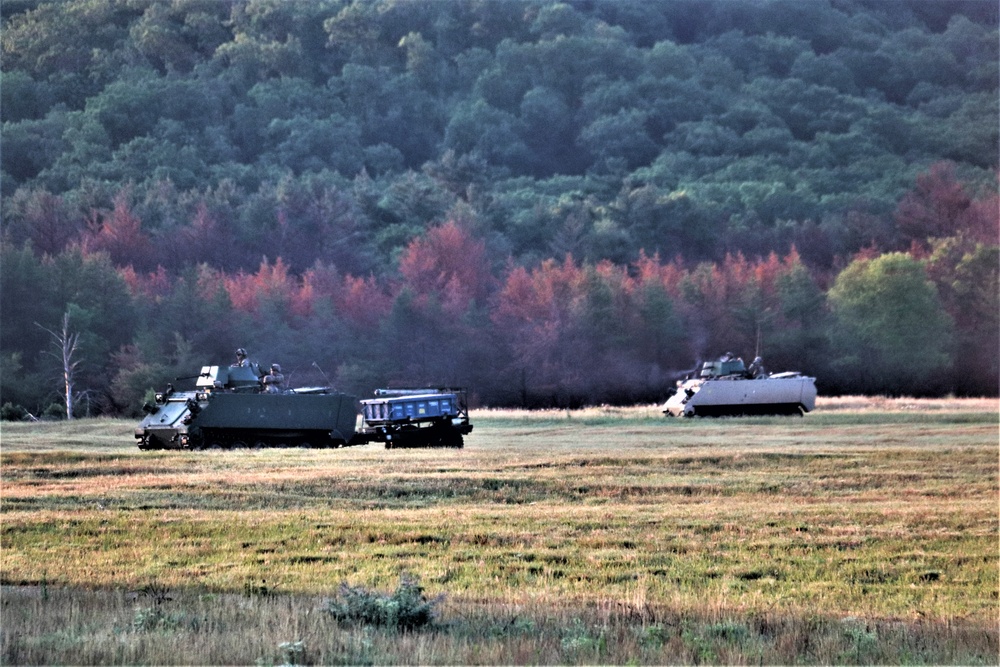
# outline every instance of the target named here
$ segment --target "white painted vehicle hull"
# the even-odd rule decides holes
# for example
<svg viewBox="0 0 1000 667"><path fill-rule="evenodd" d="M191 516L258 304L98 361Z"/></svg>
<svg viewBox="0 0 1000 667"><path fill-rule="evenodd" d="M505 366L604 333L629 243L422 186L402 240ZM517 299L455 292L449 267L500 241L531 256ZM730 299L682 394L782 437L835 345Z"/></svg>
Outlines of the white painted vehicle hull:
<svg viewBox="0 0 1000 667"><path fill-rule="evenodd" d="M691 379L680 385L676 394L669 399L664 406L664 413L674 416L695 416L800 414L814 410L816 397L815 379L795 373L784 373L764 379Z"/></svg>

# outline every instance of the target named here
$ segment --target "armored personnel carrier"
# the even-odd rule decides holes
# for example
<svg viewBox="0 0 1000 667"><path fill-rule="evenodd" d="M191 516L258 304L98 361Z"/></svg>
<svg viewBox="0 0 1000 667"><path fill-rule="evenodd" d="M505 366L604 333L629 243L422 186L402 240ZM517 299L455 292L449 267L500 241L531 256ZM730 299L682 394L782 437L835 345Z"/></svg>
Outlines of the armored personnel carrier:
<svg viewBox="0 0 1000 667"><path fill-rule="evenodd" d="M439 447L463 447L463 436L471 431L464 391L454 389L378 390L375 398L360 402L356 397L325 387L280 389L272 376L262 375L254 364L243 366L204 366L197 378L193 391L176 391L170 386L155 395L155 402L143 407L147 414L134 433L139 449L193 449L290 446L339 447L381 442L388 448ZM359 421L359 407L362 403L365 410Z"/></svg>
<svg viewBox="0 0 1000 667"><path fill-rule="evenodd" d="M155 396L155 404L143 406L147 414L134 433L140 449L194 449L211 447L300 446L334 447L356 444L356 398L326 387L301 388L286 390L268 390L256 365L226 367L206 366L202 368L193 391L174 391L171 386Z"/></svg>
<svg viewBox="0 0 1000 667"><path fill-rule="evenodd" d="M677 392L666 401L663 412L673 417L744 415L801 415L814 409L816 397L815 378L803 375L798 372L786 372L770 375L764 371L762 359L758 356L748 369L742 359L727 354L718 360L705 362L695 376L690 376L678 382Z"/></svg>

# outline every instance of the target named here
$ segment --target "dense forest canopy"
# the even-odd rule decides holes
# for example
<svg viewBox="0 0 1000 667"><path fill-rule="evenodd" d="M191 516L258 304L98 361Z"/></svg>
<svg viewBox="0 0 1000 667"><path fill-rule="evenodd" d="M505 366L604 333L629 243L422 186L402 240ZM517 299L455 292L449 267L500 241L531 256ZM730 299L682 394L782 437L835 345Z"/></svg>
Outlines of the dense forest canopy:
<svg viewBox="0 0 1000 667"><path fill-rule="evenodd" d="M380 0L3 0L0 81L2 231L0 397L9 415L57 409L67 360L58 355L60 336L78 335L74 378L79 410L101 413L135 412L149 388L247 347L263 362L279 361L299 379L364 392L387 382L467 383L483 403L536 405L661 399L693 360L731 350L750 357L761 348L770 365L816 373L821 391L998 393L998 6L993 0L578 0Z"/></svg>

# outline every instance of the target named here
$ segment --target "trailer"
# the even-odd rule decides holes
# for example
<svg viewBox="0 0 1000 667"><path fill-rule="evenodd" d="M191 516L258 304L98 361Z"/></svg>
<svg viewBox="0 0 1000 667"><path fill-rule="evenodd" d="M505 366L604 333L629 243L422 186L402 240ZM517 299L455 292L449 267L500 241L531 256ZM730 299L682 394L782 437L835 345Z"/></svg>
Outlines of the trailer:
<svg viewBox="0 0 1000 667"><path fill-rule="evenodd" d="M469 434L473 427L469 420L466 389L443 387L445 388L381 389L376 391L374 398L362 400L362 426L360 433L370 441L384 442L386 449L424 447L446 447L463 448L464 436Z"/></svg>

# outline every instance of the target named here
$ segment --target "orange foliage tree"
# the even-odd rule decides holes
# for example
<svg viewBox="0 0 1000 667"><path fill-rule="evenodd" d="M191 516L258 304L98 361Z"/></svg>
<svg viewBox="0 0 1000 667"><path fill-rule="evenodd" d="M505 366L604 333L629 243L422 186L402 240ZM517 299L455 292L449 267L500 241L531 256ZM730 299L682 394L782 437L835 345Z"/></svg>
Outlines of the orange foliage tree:
<svg viewBox="0 0 1000 667"><path fill-rule="evenodd" d="M454 220L428 230L425 235L414 240L409 244L400 258L399 269L405 285L423 300L430 296L437 298L445 312L454 316L464 314L474 303L482 306L495 287L495 280L491 272L484 242L476 239Z"/></svg>
<svg viewBox="0 0 1000 667"><path fill-rule="evenodd" d="M265 257L256 274L248 274L241 271L235 275L224 277L224 285L234 309L245 313L258 314L266 308L279 315L289 312L300 287L299 281L290 275L280 256L272 265Z"/></svg>
<svg viewBox="0 0 1000 667"><path fill-rule="evenodd" d="M82 247L85 253L107 252L114 264L121 267L132 266L140 270L153 270L157 264L154 245L149 237L142 229L142 220L130 210L128 190L123 190L115 197L113 210L102 214L97 212L93 213L83 238Z"/></svg>
<svg viewBox="0 0 1000 667"><path fill-rule="evenodd" d="M913 242L925 247L933 238L960 237L975 243L996 245L1000 234L1000 199L995 189L978 198L956 177L953 163L948 162L935 163L928 171L917 176L915 188L902 199L897 207L894 217L905 242Z"/></svg>
<svg viewBox="0 0 1000 667"><path fill-rule="evenodd" d="M574 342L574 320L582 302L585 272L569 255L561 263L551 259L532 270L517 266L510 270L497 296L491 315L491 320L510 349L508 363L502 371L518 385L521 402L527 405L530 393L547 394L558 401L560 395L577 384L580 374L579 351Z"/></svg>

